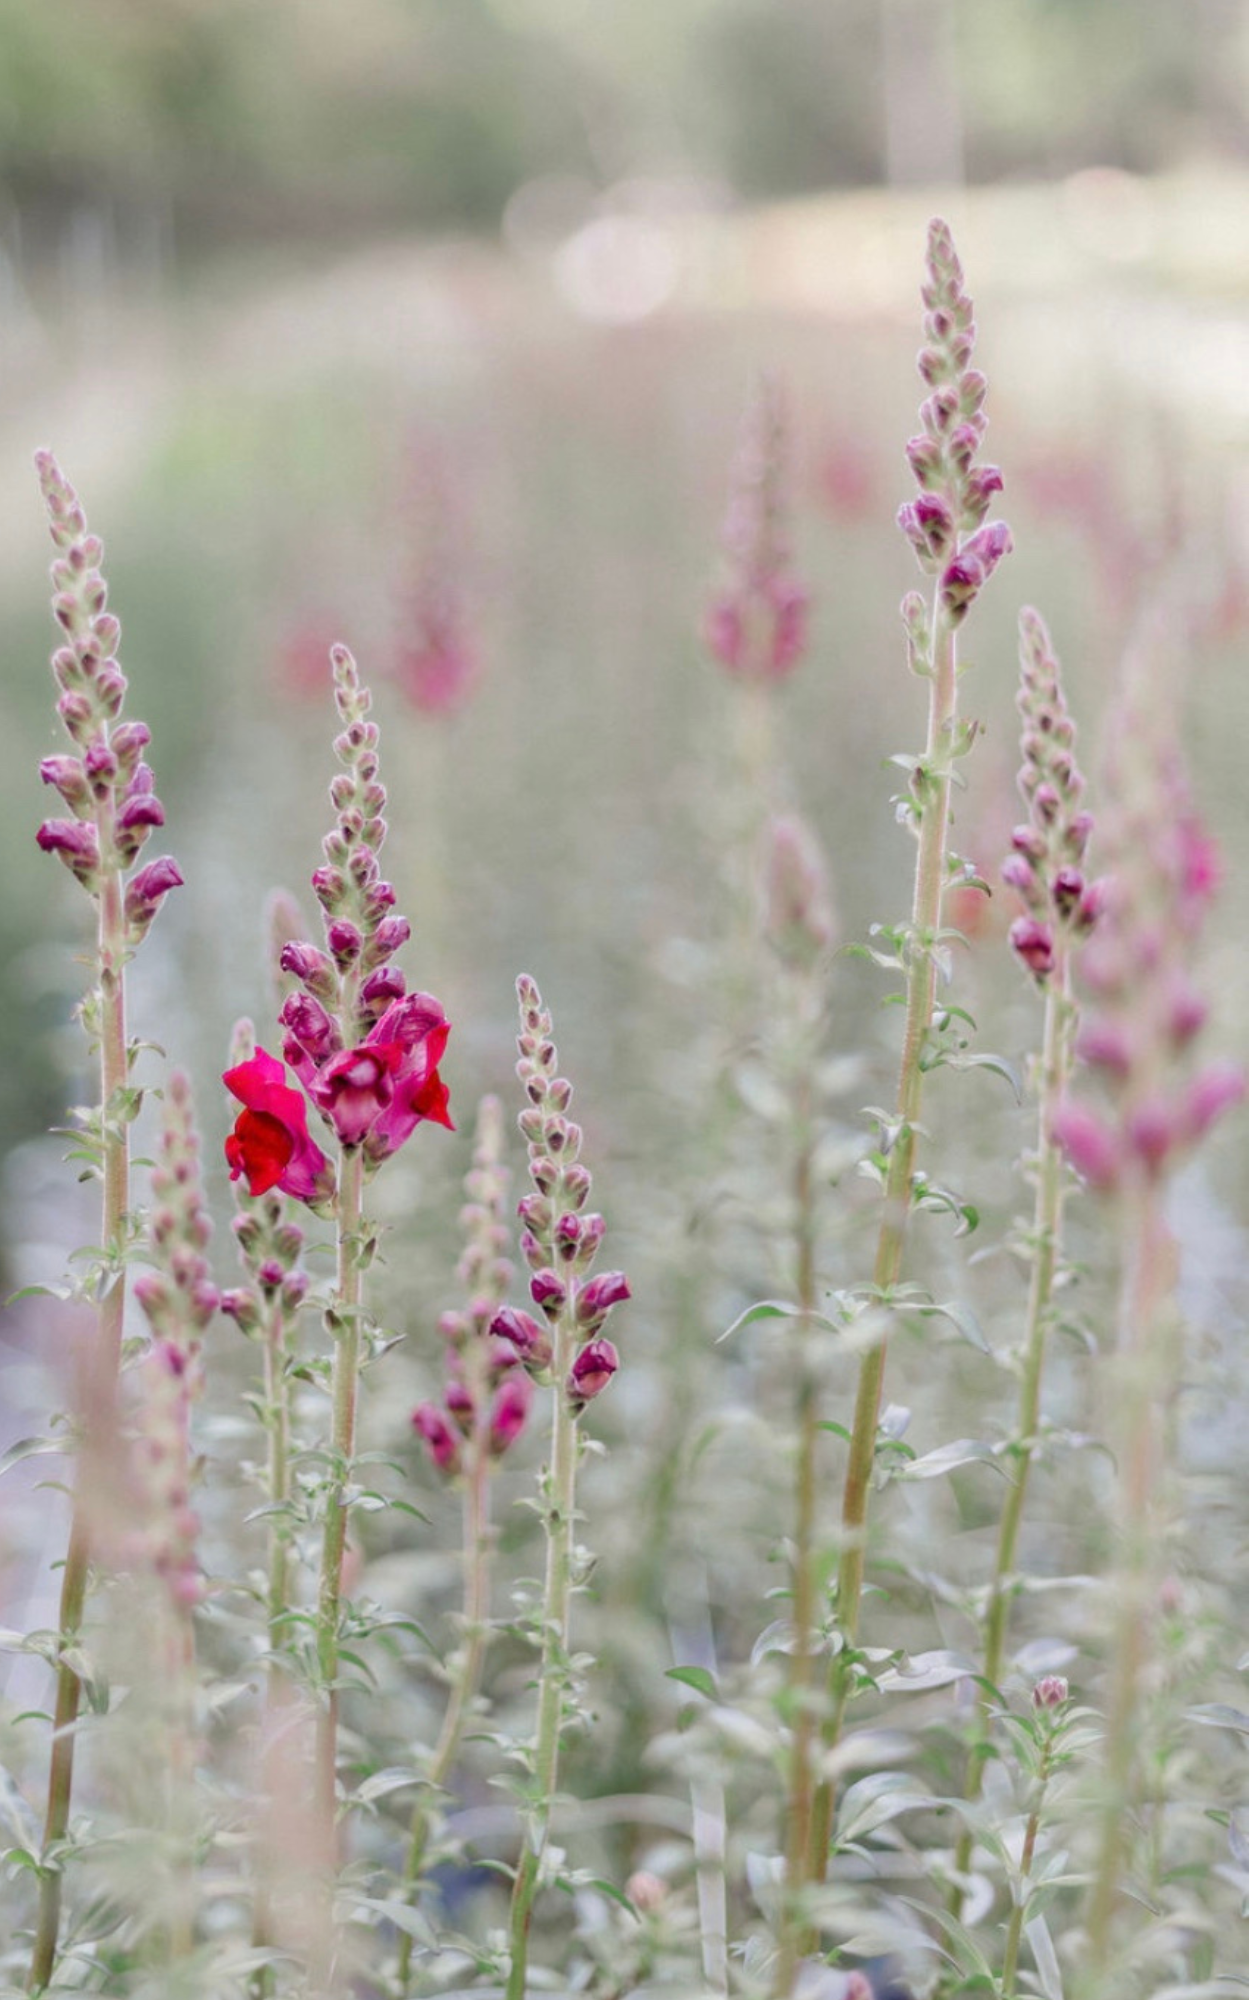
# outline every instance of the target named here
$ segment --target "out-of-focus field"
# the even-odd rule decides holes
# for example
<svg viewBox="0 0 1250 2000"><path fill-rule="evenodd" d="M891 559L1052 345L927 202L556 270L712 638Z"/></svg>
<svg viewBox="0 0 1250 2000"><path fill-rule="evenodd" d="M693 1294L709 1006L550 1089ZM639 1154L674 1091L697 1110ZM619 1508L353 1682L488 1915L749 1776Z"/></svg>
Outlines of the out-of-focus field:
<svg viewBox="0 0 1250 2000"><path fill-rule="evenodd" d="M1213 174L1151 182L1111 172L976 193L833 196L735 216L688 212L654 191L605 235L535 204L502 246L374 242L328 266L221 261L176 295L115 282L74 303L56 281L14 300L0 424L4 902L0 908L0 1087L7 1283L53 1276L95 1221L45 1128L92 1091L73 1009L88 906L32 836L46 805L36 767L58 744L48 671L47 541L29 454L51 445L103 536L133 714L149 721L167 839L186 876L134 966L130 1025L193 1074L214 1200L226 1214L219 1075L237 1015L274 1037L261 910L276 884L304 894L328 817L331 640L347 640L376 691L393 825L387 866L415 929L405 967L447 1006L456 1140L426 1131L376 1183L376 1204L394 1229L382 1303L412 1340L368 1421L389 1442L439 1374L434 1316L454 1295L454 1218L476 1096L511 1086L514 974L533 971L554 1011L619 1262L635 1281L625 1365L602 1419L618 1450L587 1495L605 1575L601 1643L635 1693L657 1667L634 1662L612 1604L646 1604L639 1654L663 1628L662 1541L699 1553L728 1650L751 1641L784 1511L776 1463L724 1457L723 1436L770 1405L768 1348L728 1351L708 1392L711 1342L742 1306L777 1282L763 1249L708 1218L734 1214L736 1165L701 1127L700 1084L721 1006L715 980L729 693L698 641L740 413L761 367L786 382L793 418L795 563L814 596L811 653L777 703L791 786L827 848L844 940L905 913L911 853L893 818L888 756L917 745L924 703L906 671L896 606L915 570L892 516L908 490L902 447L914 426L923 222L935 206L949 214L977 304L991 431L1016 546L970 624L967 709L986 725L958 805L957 841L994 878L1014 811L1016 610L1037 603L1064 659L1097 807L1097 746L1126 650L1164 592L1172 688L1200 808L1222 841L1227 875L1197 977L1214 1000L1210 1044L1235 1053L1244 1030L1245 471L1244 185ZM1233 1354L1243 1175L1232 1129L1181 1180L1177 1216L1210 1366ZM981 1205L991 1242L1023 1199L1009 1168L1027 1141L1027 1116L987 1080L963 1077L932 1090L933 1157ZM435 544L479 671L473 694L451 718L414 712L395 673L407 596ZM1039 1010L1005 947L1002 893L980 920L958 980L986 1044L1019 1062L1036 1040ZM896 1021L870 968L838 963L831 1044L849 1056L844 1121L890 1090ZM6 1421L28 1427L46 1401L56 1328L26 1313L8 1335ZM902 1530L918 1565L942 1538L986 1536L978 1495L959 1494ZM1079 1562L1089 1510L1080 1480L1052 1501L1053 1571ZM918 1352L896 1364L925 1445L953 1435ZM630 1787L635 1695L597 1755ZM723 1443L673 1478L712 1392ZM449 1588L451 1557L412 1558L398 1593ZM20 1601L30 1569L10 1572L6 1622L49 1611ZM988 1321L1011 1304L989 1264L978 1279ZM948 1408L977 1392L967 1361L945 1372ZM1098 1235L1079 1204L1077 1254L1098 1265ZM1195 1448L1225 1462L1230 1444L1212 1417ZM863 1275L831 1236L827 1278ZM532 1478L533 1441L516 1455L520 1484Z"/></svg>

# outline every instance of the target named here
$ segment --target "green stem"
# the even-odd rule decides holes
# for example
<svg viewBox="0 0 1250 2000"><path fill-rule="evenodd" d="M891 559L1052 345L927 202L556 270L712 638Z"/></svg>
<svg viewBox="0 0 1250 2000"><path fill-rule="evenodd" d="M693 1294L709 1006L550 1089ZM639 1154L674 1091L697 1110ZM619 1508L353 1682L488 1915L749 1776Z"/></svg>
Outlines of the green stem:
<svg viewBox="0 0 1250 2000"><path fill-rule="evenodd" d="M791 1743L786 1824L786 1914L774 1990L779 2000L790 1991L798 1961L816 1942L798 1912L799 1899L810 1881L809 1860L814 1802L814 1752L817 1736L814 1695L816 1602L815 1554L816 1454L819 1402L809 1349L812 1317L816 1309L816 1237L812 1166L813 1143L811 1071L804 1064L797 1079L795 1111L796 1145L793 1191L795 1210L798 1367L798 1448L796 1469L793 1592L793 1642L788 1664L788 1693L791 1712Z"/></svg>
<svg viewBox="0 0 1250 2000"><path fill-rule="evenodd" d="M576 1418L568 1403L565 1386L572 1363L576 1331L571 1303L557 1321L553 1362L553 1445L551 1466L547 1479L547 1548L534 1772L535 1804L530 1814L513 1888L509 1921L510 1965L504 2000L525 2000L530 1919L548 1838L557 1776L560 1735L568 1676L567 1661L578 1438Z"/></svg>
<svg viewBox="0 0 1250 2000"><path fill-rule="evenodd" d="M124 993L125 930L121 873L114 867L105 873L100 888L98 921L101 1077L102 1081L102 1243L106 1257L116 1260L99 1305L97 1342L91 1370L87 1427L109 1425L119 1377L125 1296L124 1236L129 1196L128 1125L120 1109L120 1095L128 1076ZM62 1577L59 1613L59 1660L42 1854L46 1872L41 1876L35 1938L27 1986L30 1993L40 1993L52 1977L57 1953L62 1891L61 1861L49 1853L67 1834L72 1794L76 1729L80 1705L80 1680L63 1656L80 1638L92 1539L80 1476L76 1483L68 1547ZM110 852L112 827L101 823L101 851Z"/></svg>
<svg viewBox="0 0 1250 2000"><path fill-rule="evenodd" d="M360 1348L360 1310L362 1291L359 1233L362 1211L364 1155L356 1148L342 1150L339 1178L337 1232L337 1279L333 1315L335 1346L332 1380L332 1474L326 1501L317 1619L318 1656L324 1703L318 1718L316 1753L316 1796L328 1870L336 1866L336 1792L339 1638L342 1569L346 1538L347 1506L345 1496L354 1451Z"/></svg>
<svg viewBox="0 0 1250 2000"><path fill-rule="evenodd" d="M286 1367L286 1317L279 1297L272 1299L264 1335L265 1418L268 1434L268 1465L267 1490L271 1507L284 1508L289 1499L290 1395ZM286 1620L290 1596L290 1528L282 1512L270 1517L267 1597L268 1661L263 1740L268 1748L274 1737L285 1690L280 1656L286 1641ZM269 1856L262 1853L253 1917L252 1943L259 1948L271 1943L270 1883ZM254 1977L254 1991L258 1997L272 1990L270 1970L262 1969Z"/></svg>
<svg viewBox="0 0 1250 2000"><path fill-rule="evenodd" d="M1130 1249L1120 1311L1116 1408L1119 1415L1117 1462L1120 1468L1119 1512L1122 1550L1108 1714L1105 1782L1100 1853L1089 1908L1088 1992L1101 1993L1111 1953L1113 1925L1123 1858L1123 1839L1134 1757L1139 1683L1147 1651L1152 1543L1151 1503L1158 1482L1162 1451L1161 1385L1157 1350L1161 1312L1174 1278L1174 1247L1162 1218L1159 1191L1154 1185L1136 1191L1128 1211Z"/></svg>
<svg viewBox="0 0 1250 2000"><path fill-rule="evenodd" d="M1039 1084L1037 1174L1033 1222L1032 1259L1016 1429L1017 1472L1004 1504L988 1602L982 1671L985 1680L997 1687L1002 1672L1016 1554L1040 1420L1041 1383L1062 1234L1065 1173L1061 1150L1051 1137L1054 1115L1065 1090L1070 1070L1075 1009L1071 995L1071 970L1068 952L1061 949L1046 994L1042 1063ZM983 1693L978 1737L970 1756L965 1796L979 1796L990 1698ZM964 1895L959 1879L967 1874L973 1851L973 1831L966 1827L957 1845L949 1907L959 1916Z"/></svg>
<svg viewBox="0 0 1250 2000"><path fill-rule="evenodd" d="M1039 1828L1045 1789L1050 1773L1052 1742L1048 1739L1044 1749L1037 1779L1036 1801L1028 1819L1021 1857L1019 1880L1005 1939L1001 1990L1004 2000L1009 2000L1014 1986L1020 1941L1027 1901L1027 1892Z"/></svg>
<svg viewBox="0 0 1250 2000"><path fill-rule="evenodd" d="M463 1614L465 1642L435 1748L414 1808L403 1883L408 1894L418 1880L429 1838L431 1814L427 1795L444 1787L458 1749L466 1716L477 1690L488 1634L490 1529L489 1506L490 1466L489 1443L489 1401L481 1392L473 1443L473 1462L464 1490L464 1522L465 1572ZM405 1933L400 1940L398 1959L399 1992L407 2000L413 1938Z"/></svg>
<svg viewBox="0 0 1250 2000"><path fill-rule="evenodd" d="M944 884L954 727L957 713L956 639L935 595L928 737L917 802L919 829L910 942L907 953L906 1013L896 1104L898 1129L890 1153L873 1279L874 1294L886 1302L899 1280L912 1197L912 1172L923 1084L922 1057L933 1014L937 973L935 950ZM861 1360L843 1496L836 1610L843 1648L832 1664L831 1715L825 1729L826 1749L834 1750L841 1738L853 1673L847 1662L856 1645L866 1558L866 1525L886 1359L884 1335ZM831 1780L818 1787L813 1817L812 1879L825 1879L835 1803Z"/></svg>

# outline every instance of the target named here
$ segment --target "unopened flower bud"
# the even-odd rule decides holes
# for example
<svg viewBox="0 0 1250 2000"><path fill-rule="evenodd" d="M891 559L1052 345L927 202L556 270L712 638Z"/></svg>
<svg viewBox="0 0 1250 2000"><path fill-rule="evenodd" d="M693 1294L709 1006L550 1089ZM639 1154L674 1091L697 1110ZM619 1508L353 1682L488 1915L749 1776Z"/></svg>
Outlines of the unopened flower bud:
<svg viewBox="0 0 1250 2000"><path fill-rule="evenodd" d="M600 1394L608 1385L619 1368L619 1357L613 1344L605 1339L595 1339L582 1349L574 1360L566 1385L566 1392L573 1403L579 1406Z"/></svg>
<svg viewBox="0 0 1250 2000"><path fill-rule="evenodd" d="M616 1271L601 1274L587 1282L578 1295L577 1304L577 1317L579 1325L591 1331L597 1330L613 1307L631 1297L631 1289L624 1273Z"/></svg>
<svg viewBox="0 0 1250 2000"><path fill-rule="evenodd" d="M1042 1710L1054 1710L1067 1701L1069 1693L1068 1681L1061 1675L1049 1674L1040 1678L1032 1690L1032 1700L1035 1707Z"/></svg>
<svg viewBox="0 0 1250 2000"><path fill-rule="evenodd" d="M528 1313L508 1306L496 1313L490 1324L489 1332L493 1336L511 1343L527 1368L540 1371L550 1364L552 1349L551 1339L546 1330Z"/></svg>
<svg viewBox="0 0 1250 2000"><path fill-rule="evenodd" d="M491 1411L489 1438L490 1449L493 1455L502 1455L514 1441L524 1427L532 1399L532 1385L527 1375L522 1372L508 1375L498 1390Z"/></svg>
<svg viewBox="0 0 1250 2000"><path fill-rule="evenodd" d="M563 1308L567 1295L566 1287L555 1271L549 1268L542 1268L535 1272L530 1284L531 1295L535 1303L551 1318L557 1317Z"/></svg>
<svg viewBox="0 0 1250 2000"><path fill-rule="evenodd" d="M411 1418L413 1426L426 1445L433 1463L439 1471L449 1476L458 1471L460 1459L460 1443L443 1414L431 1403L420 1405Z"/></svg>

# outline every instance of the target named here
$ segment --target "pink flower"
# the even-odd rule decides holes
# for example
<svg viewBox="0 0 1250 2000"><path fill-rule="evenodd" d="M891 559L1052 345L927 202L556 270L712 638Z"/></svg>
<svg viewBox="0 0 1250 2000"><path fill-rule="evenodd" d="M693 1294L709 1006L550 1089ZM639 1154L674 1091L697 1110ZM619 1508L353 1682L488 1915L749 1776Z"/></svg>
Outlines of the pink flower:
<svg viewBox="0 0 1250 2000"><path fill-rule="evenodd" d="M286 1083L283 1064L259 1047L253 1057L223 1074L223 1083L244 1106L224 1147L232 1181L245 1175L253 1199L275 1187L309 1204L328 1198L334 1183L328 1160L308 1134L306 1104L300 1092Z"/></svg>
<svg viewBox="0 0 1250 2000"><path fill-rule="evenodd" d="M290 996L281 1015L289 1031L284 1051L309 1095L345 1146L363 1146L375 1162L398 1150L420 1122L435 1122L454 1130L448 1111L448 1091L437 1070L451 1030L438 1001L427 994L409 994L388 1006L363 1043L346 1050L331 1047L337 1036L325 1010L308 994Z"/></svg>

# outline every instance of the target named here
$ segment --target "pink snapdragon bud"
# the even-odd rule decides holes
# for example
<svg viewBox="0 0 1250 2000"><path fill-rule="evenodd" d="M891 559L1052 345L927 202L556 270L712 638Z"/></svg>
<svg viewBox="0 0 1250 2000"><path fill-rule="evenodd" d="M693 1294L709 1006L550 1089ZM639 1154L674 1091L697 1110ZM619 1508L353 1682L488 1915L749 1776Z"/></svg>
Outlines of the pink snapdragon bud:
<svg viewBox="0 0 1250 2000"><path fill-rule="evenodd" d="M133 947L143 940L170 890L183 884L184 879L175 861L165 855L150 862L136 872L127 885L124 904L127 943Z"/></svg>
<svg viewBox="0 0 1250 2000"><path fill-rule="evenodd" d="M1040 1710L1052 1711L1061 1706L1069 1699L1069 1684L1063 1676L1050 1674L1039 1678L1032 1691L1032 1701L1034 1706Z"/></svg>
<svg viewBox="0 0 1250 2000"><path fill-rule="evenodd" d="M280 970L301 982L311 997L320 1004L332 1003L338 995L338 981L335 967L329 956L309 943L294 938L282 944L279 950L278 961Z"/></svg>
<svg viewBox="0 0 1250 2000"><path fill-rule="evenodd" d="M941 576L942 603L952 623L962 622L973 602L1001 560L1013 547L1010 530L1004 522L996 521L980 527L961 545L958 553L947 565Z"/></svg>
<svg viewBox="0 0 1250 2000"><path fill-rule="evenodd" d="M808 594L790 570L785 531L785 410L778 385L764 378L745 416L734 476L733 490L723 535L728 580L709 605L703 626L707 650L735 677L762 684L784 678L802 657L807 640Z"/></svg>
<svg viewBox="0 0 1250 2000"><path fill-rule="evenodd" d="M98 831L93 822L79 820L51 819L43 823L36 831L37 844L44 852L56 853L84 887L94 893L100 878L100 847Z"/></svg>
<svg viewBox="0 0 1250 2000"><path fill-rule="evenodd" d="M1053 970L1055 959L1053 933L1048 925L1023 915L1013 923L1009 932L1009 942L1020 958L1040 980Z"/></svg>
<svg viewBox="0 0 1250 2000"><path fill-rule="evenodd" d="M1104 1120L1078 1103L1067 1101L1059 1106L1052 1122L1052 1136L1080 1176L1096 1189L1109 1190L1116 1186L1120 1178L1122 1163L1121 1149L1115 1133Z"/></svg>
<svg viewBox="0 0 1250 2000"><path fill-rule="evenodd" d="M495 1313L490 1323L491 1334L512 1344L527 1369L540 1372L551 1364L552 1344L549 1333L529 1313L510 1307L505 1307Z"/></svg>
<svg viewBox="0 0 1250 2000"><path fill-rule="evenodd" d="M498 1390L491 1409L489 1443L492 1455L501 1456L518 1437L527 1420L533 1393L531 1381L526 1374L520 1372L508 1375Z"/></svg>
<svg viewBox="0 0 1250 2000"><path fill-rule="evenodd" d="M579 1325L589 1331L597 1331L613 1308L631 1296L631 1288L624 1272L615 1271L602 1274L588 1281L578 1294L576 1310Z"/></svg>
<svg viewBox="0 0 1250 2000"><path fill-rule="evenodd" d="M582 1349L575 1358L566 1385L566 1393L575 1405L580 1406L597 1396L606 1388L619 1368L619 1357L613 1344L605 1339L595 1339Z"/></svg>
<svg viewBox="0 0 1250 2000"><path fill-rule="evenodd" d="M1234 1065L1223 1063L1213 1065L1202 1071L1189 1085L1181 1101L1178 1121L1181 1134L1189 1143L1199 1140L1225 1111L1244 1101L1247 1093L1247 1081L1245 1073Z"/></svg>
<svg viewBox="0 0 1250 2000"><path fill-rule="evenodd" d="M450 1477L459 1470L461 1449L459 1441L444 1416L434 1404L426 1403L418 1407L411 1419L414 1428L425 1444L436 1469Z"/></svg>
<svg viewBox="0 0 1250 2000"><path fill-rule="evenodd" d="M536 1271L530 1282L531 1298L551 1318L557 1317L563 1309L567 1295L567 1288L554 1269L547 1267Z"/></svg>
<svg viewBox="0 0 1250 2000"><path fill-rule="evenodd" d="M220 1295L219 1306L222 1313L234 1320L242 1332L249 1335L255 1332L260 1323L261 1307L256 1295L249 1289L242 1287L224 1289Z"/></svg>
<svg viewBox="0 0 1250 2000"><path fill-rule="evenodd" d="M473 1429L476 1415L476 1404L472 1393L463 1381L453 1379L446 1384L444 1391L444 1406L463 1435L470 1435Z"/></svg>
<svg viewBox="0 0 1250 2000"><path fill-rule="evenodd" d="M93 795L87 777L83 760L67 755L59 755L45 758L38 767L42 783L53 785L76 817L83 818L90 816L93 808Z"/></svg>

